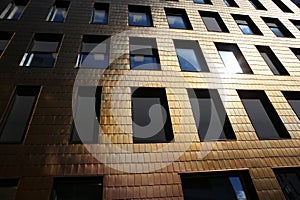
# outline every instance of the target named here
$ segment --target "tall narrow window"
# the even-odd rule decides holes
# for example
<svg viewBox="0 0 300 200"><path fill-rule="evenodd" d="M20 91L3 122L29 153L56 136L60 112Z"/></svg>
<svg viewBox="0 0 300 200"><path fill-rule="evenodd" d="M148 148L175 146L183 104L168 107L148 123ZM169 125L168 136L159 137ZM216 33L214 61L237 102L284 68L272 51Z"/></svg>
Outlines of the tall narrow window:
<svg viewBox="0 0 300 200"><path fill-rule="evenodd" d="M6 32L0 31L0 57L6 48L13 35L13 33L11 32Z"/></svg>
<svg viewBox="0 0 300 200"><path fill-rule="evenodd" d="M216 46L220 56L225 66L228 73L242 73L251 74L253 73L251 69L243 55L240 50L236 44L222 43L215 43Z"/></svg>
<svg viewBox="0 0 300 200"><path fill-rule="evenodd" d="M12 0L6 7L2 12L0 16L0 19L4 19L17 20L20 18L26 7L29 1L27 0Z"/></svg>
<svg viewBox="0 0 300 200"><path fill-rule="evenodd" d="M235 1L233 0L224 0L224 3L229 7L239 7Z"/></svg>
<svg viewBox="0 0 300 200"><path fill-rule="evenodd" d="M130 5L128 6L129 12L129 25L132 26L153 26L151 14L151 10L150 7L146 6L136 6Z"/></svg>
<svg viewBox="0 0 300 200"><path fill-rule="evenodd" d="M53 6L52 7L47 17L46 21L57 22L64 22L67 15L68 10L70 3L69 1L65 1L57 0Z"/></svg>
<svg viewBox="0 0 300 200"><path fill-rule="evenodd" d="M271 30L277 37L290 37L294 38L294 37L290 31L277 19L275 18L270 18L262 17L262 18L267 25Z"/></svg>
<svg viewBox="0 0 300 200"><path fill-rule="evenodd" d="M263 91L244 91L240 90L238 93L246 110L254 128L260 140L261 139L273 139L290 138L290 136L279 116L266 95Z"/></svg>
<svg viewBox="0 0 300 200"><path fill-rule="evenodd" d="M246 15L242 15L232 14L232 16L241 30L244 34L253 34L262 35L261 31L259 29L255 24L250 17Z"/></svg>
<svg viewBox="0 0 300 200"><path fill-rule="evenodd" d="M0 195L1 199L6 200L11 200L15 199L15 195L17 188L18 183L18 179L0 179Z"/></svg>
<svg viewBox="0 0 300 200"><path fill-rule="evenodd" d="M194 3L205 4L211 4L213 3L209 0L194 0Z"/></svg>
<svg viewBox="0 0 300 200"><path fill-rule="evenodd" d="M184 71L200 71L209 72L208 67L200 47L197 41L177 40L173 40L174 43L177 55L181 70Z"/></svg>
<svg viewBox="0 0 300 200"><path fill-rule="evenodd" d="M78 55L76 66L78 68L89 68L106 69L109 65L109 51L110 41L108 36L85 35L84 35L82 41L80 53Z"/></svg>
<svg viewBox="0 0 300 200"><path fill-rule="evenodd" d="M208 31L226 32L229 32L225 24L218 13L217 12L203 11L199 11L199 12L204 23Z"/></svg>
<svg viewBox="0 0 300 200"><path fill-rule="evenodd" d="M109 4L105 3L94 3L94 7L93 10L91 23L94 24L108 24L108 18L109 8Z"/></svg>
<svg viewBox="0 0 300 200"><path fill-rule="evenodd" d="M101 99L102 87L95 87L83 86L78 88L78 92L76 104L75 106L76 108L74 115L75 117L74 122L73 129L70 140L71 143L98 143L99 126L100 116L101 103Z"/></svg>
<svg viewBox="0 0 300 200"><path fill-rule="evenodd" d="M166 95L165 89L161 88L134 88L132 96L132 108L133 130L133 143L157 143L170 142L174 138L172 126L169 111L168 103Z"/></svg>
<svg viewBox="0 0 300 200"><path fill-rule="evenodd" d="M298 59L300 60L300 48L290 48Z"/></svg>
<svg viewBox="0 0 300 200"><path fill-rule="evenodd" d="M198 132L201 141L210 141L221 140L234 139L236 138L228 117L224 108L221 100L217 90L193 89L189 89L188 92L192 109Z"/></svg>
<svg viewBox="0 0 300 200"><path fill-rule="evenodd" d="M253 6L255 9L260 10L266 10L266 8L261 4L259 0L249 0L249 1Z"/></svg>
<svg viewBox="0 0 300 200"><path fill-rule="evenodd" d="M267 64L270 68L274 75L289 75L289 74L285 68L274 53L271 49L270 47L266 46L259 46L257 45L256 47L263 58Z"/></svg>
<svg viewBox="0 0 300 200"><path fill-rule="evenodd" d="M24 55L20 63L20 66L29 67L53 67L56 60L59 47L62 39L62 35L58 34L35 34L33 41L31 43L29 50Z"/></svg>
<svg viewBox="0 0 300 200"><path fill-rule="evenodd" d="M294 12L286 6L281 0L272 0L283 12L292 13Z"/></svg>
<svg viewBox="0 0 300 200"><path fill-rule="evenodd" d="M40 86L17 86L12 100L8 110L5 116L0 128L1 128L0 143L22 143L23 140L26 133L29 122L36 103L36 101L40 91Z"/></svg>
<svg viewBox="0 0 300 200"><path fill-rule="evenodd" d="M165 10L167 18L168 23L170 28L183 29L188 29L192 30L192 27L185 10L184 9L166 8L165 9Z"/></svg>
<svg viewBox="0 0 300 200"><path fill-rule="evenodd" d="M156 41L154 38L141 38L131 37L130 39L129 37L130 49L130 63L131 69L140 70L159 70L161 69L160 64Z"/></svg>
<svg viewBox="0 0 300 200"><path fill-rule="evenodd" d="M227 200L239 200L254 199L258 199L258 197L248 171L244 170L239 171L228 171L212 172L208 172L185 174L181 174L181 179L184 199L195 200L220 199Z"/></svg>
<svg viewBox="0 0 300 200"><path fill-rule="evenodd" d="M300 29L300 20L290 20L296 27L299 31Z"/></svg>
<svg viewBox="0 0 300 200"><path fill-rule="evenodd" d="M285 97L292 108L296 114L300 121L300 92L294 91L284 91L282 92Z"/></svg>

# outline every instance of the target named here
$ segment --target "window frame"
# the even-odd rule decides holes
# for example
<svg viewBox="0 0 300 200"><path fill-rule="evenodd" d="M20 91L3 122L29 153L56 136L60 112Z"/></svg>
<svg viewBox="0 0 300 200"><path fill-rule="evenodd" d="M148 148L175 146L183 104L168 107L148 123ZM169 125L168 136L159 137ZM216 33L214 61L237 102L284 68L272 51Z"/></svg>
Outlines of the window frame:
<svg viewBox="0 0 300 200"><path fill-rule="evenodd" d="M295 37L282 23L279 19L275 18L265 17L261 17L262 19L269 28L273 33L276 37L280 37L295 38ZM277 33L272 30L274 29L278 29L279 31L282 35L281 35L275 34Z"/></svg>
<svg viewBox="0 0 300 200"><path fill-rule="evenodd" d="M20 19L24 13L30 1L31 0L10 0L10 1L6 6L2 12L1 11L0 18L2 20L13 20L15 21L20 20ZM22 7L22 9L20 13L17 17L16 19L14 16L16 14L12 15L12 13L16 7L17 7L20 6ZM13 17L9 18L11 14L12 16Z"/></svg>
<svg viewBox="0 0 300 200"><path fill-rule="evenodd" d="M203 0L203 3L201 2L196 2L198 1L202 1L200 0L193 0L194 3L198 4L205 4L212 5L212 4L211 0Z"/></svg>
<svg viewBox="0 0 300 200"><path fill-rule="evenodd" d="M263 35L262 33L250 17L251 16L245 15L235 14L231 14L231 15L242 32L243 34L248 35ZM239 26L242 25L246 25L248 26L252 33L245 33L241 27ZM243 21L245 22L242 22Z"/></svg>
<svg viewBox="0 0 300 200"><path fill-rule="evenodd" d="M2 43L6 43L3 45L3 49L1 50L0 48L0 58L2 57L8 47L12 40L15 34L14 32L0 31L0 37L0 41L7 41ZM4 36L2 40L1 38L4 34L5 38Z"/></svg>
<svg viewBox="0 0 300 200"><path fill-rule="evenodd" d="M71 3L70 1L62 0L64 1L58 0L56 0L53 5L52 5L46 19L47 23L48 22L64 23L66 19L70 8ZM61 21L54 21L55 15L56 17L57 9L59 9L60 8L65 8L65 11L66 13L63 20Z"/></svg>
<svg viewBox="0 0 300 200"><path fill-rule="evenodd" d="M90 24L103 25L108 25L109 23L109 17L110 3L94 2L93 3L93 8L91 17L90 22ZM104 9L105 13L105 19L104 17L105 22L101 23L100 22L96 22L94 21L95 15L95 11L98 11L96 10L103 11ZM97 7L101 9L99 9L95 8ZM100 8L103 7L103 9Z"/></svg>
<svg viewBox="0 0 300 200"><path fill-rule="evenodd" d="M234 7L239 8L238 4L234 1L236 0L223 0L227 7Z"/></svg>
<svg viewBox="0 0 300 200"><path fill-rule="evenodd" d="M257 10L262 10L267 11L267 10L259 0L249 0L250 4Z"/></svg>
<svg viewBox="0 0 300 200"><path fill-rule="evenodd" d="M219 13L211 11L205 11L199 10L199 13L204 24L207 30L207 31L214 32L220 32L229 33L229 31L226 25L219 14ZM208 18L213 18L216 22L220 30L209 29L207 21L205 19Z"/></svg>
<svg viewBox="0 0 300 200"><path fill-rule="evenodd" d="M169 26L170 29L174 29L187 30L193 30L193 28L190 21L185 9L173 8L166 8L166 7L164 8L167 20L167 22ZM181 17L182 20L185 26L185 28L176 27L172 27L169 22L168 17L170 16L177 16Z"/></svg>
<svg viewBox="0 0 300 200"><path fill-rule="evenodd" d="M295 55L299 60L300 62L300 48L290 48L290 49Z"/></svg>
<svg viewBox="0 0 300 200"><path fill-rule="evenodd" d="M0 188L14 188L14 190L15 190L13 195L13 199L15 199L17 189L18 189L20 181L19 182L19 177L14 177L10 178L0 178Z"/></svg>
<svg viewBox="0 0 300 200"><path fill-rule="evenodd" d="M287 5L280 0L272 0L272 1L282 12L289 13L294 13Z"/></svg>
<svg viewBox="0 0 300 200"><path fill-rule="evenodd" d="M153 27L153 23L151 11L151 7L149 6L132 5L128 5L128 24L129 26L146 27ZM131 24L130 17L130 13L142 13L146 14L146 18L148 22L147 23L149 24L141 25Z"/></svg>

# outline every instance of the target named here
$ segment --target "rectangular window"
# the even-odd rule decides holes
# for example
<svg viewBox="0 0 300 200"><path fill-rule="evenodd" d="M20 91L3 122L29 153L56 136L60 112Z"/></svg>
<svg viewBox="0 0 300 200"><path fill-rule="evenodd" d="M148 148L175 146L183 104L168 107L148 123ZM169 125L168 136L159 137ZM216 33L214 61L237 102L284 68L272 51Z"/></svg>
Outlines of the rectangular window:
<svg viewBox="0 0 300 200"><path fill-rule="evenodd" d="M300 48L290 48L299 60L300 60Z"/></svg>
<svg viewBox="0 0 300 200"><path fill-rule="evenodd" d="M29 67L41 67L48 68L53 67L56 60L59 47L62 39L62 35L58 34L51 34L37 33L39 34L35 34L33 41L31 43L29 50L24 55L20 63L20 66Z"/></svg>
<svg viewBox="0 0 300 200"><path fill-rule="evenodd" d="M8 110L5 115L4 119L1 124L0 131L1 129L0 143L22 143L26 133L33 111L35 107L36 101L40 91L40 86L17 86L13 97L9 106Z"/></svg>
<svg viewBox="0 0 300 200"><path fill-rule="evenodd" d="M299 199L300 195L300 190L299 192L300 184L300 168L283 168L279 169L273 169L276 176L278 182L281 187L286 199L287 200L295 200Z"/></svg>
<svg viewBox="0 0 300 200"><path fill-rule="evenodd" d="M213 3L209 0L194 0L194 3L205 4L211 4Z"/></svg>
<svg viewBox="0 0 300 200"><path fill-rule="evenodd" d="M6 7L2 12L0 16L0 19L4 19L17 20L20 18L26 7L29 1L30 0L12 0Z"/></svg>
<svg viewBox="0 0 300 200"><path fill-rule="evenodd" d="M100 200L102 199L103 187L103 178L101 177L61 177L59 178L55 178L54 181L53 188L50 200L72 199L76 199L95 200L95 199Z"/></svg>
<svg viewBox="0 0 300 200"><path fill-rule="evenodd" d="M99 127L100 115L101 111L101 99L102 87L83 86L78 88L78 93L76 103L76 109L74 115L75 116L74 121L73 128L70 140L70 143L75 143L94 144L98 143Z"/></svg>
<svg viewBox="0 0 300 200"><path fill-rule="evenodd" d="M294 12L286 6L281 0L272 0L283 12L292 13Z"/></svg>
<svg viewBox="0 0 300 200"><path fill-rule="evenodd" d="M236 44L222 43L215 43L216 47L223 62L225 66L228 73L238 73L253 74L253 73L250 67L247 62L242 53Z"/></svg>
<svg viewBox="0 0 300 200"><path fill-rule="evenodd" d="M281 23L279 19L273 18L262 17L263 20L271 30L277 37L289 37L294 38L294 37L290 31Z"/></svg>
<svg viewBox="0 0 300 200"><path fill-rule="evenodd" d="M200 71L209 72L208 67L203 54L199 45L197 41L179 40L173 40L175 47L177 55L181 70L184 71Z"/></svg>
<svg viewBox="0 0 300 200"><path fill-rule="evenodd" d="M232 14L232 16L241 30L244 34L253 34L262 35L261 31L259 29L252 20L249 16L245 15Z"/></svg>
<svg viewBox="0 0 300 200"><path fill-rule="evenodd" d="M165 89L161 88L132 88L132 106L133 140L134 143L161 143L173 141L174 137L169 110Z"/></svg>
<svg viewBox="0 0 300 200"><path fill-rule="evenodd" d="M165 9L165 10L167 18L168 23L170 28L183 29L187 29L192 30L192 27L185 10L184 9L166 8Z"/></svg>
<svg viewBox="0 0 300 200"><path fill-rule="evenodd" d="M109 65L109 53L110 41L108 36L87 35L84 35L82 41L80 53L78 55L77 59L76 68L87 68L106 69Z"/></svg>
<svg viewBox="0 0 300 200"><path fill-rule="evenodd" d="M231 171L209 172L196 173L184 174L186 173L180 174L181 178L184 199L195 200L206 200L211 199L234 200L258 199L258 197L251 179L249 172L245 170L241 170L239 171Z"/></svg>
<svg viewBox="0 0 300 200"><path fill-rule="evenodd" d="M294 91L284 91L282 92L285 97L295 113L296 113L297 116L300 120L300 92Z"/></svg>
<svg viewBox="0 0 300 200"><path fill-rule="evenodd" d="M153 26L151 14L151 10L149 6L134 6L130 5L128 6L129 12L129 25L132 26Z"/></svg>
<svg viewBox="0 0 300 200"><path fill-rule="evenodd" d="M300 29L300 20L290 20L296 27L299 31Z"/></svg>
<svg viewBox="0 0 300 200"><path fill-rule="evenodd" d="M109 4L105 3L94 3L94 6L92 14L92 18L91 23L94 24L108 24L108 18L109 8Z"/></svg>
<svg viewBox="0 0 300 200"><path fill-rule="evenodd" d="M211 141L232 139L236 139L235 135L226 112L219 95L217 90L198 89L189 89L188 92L191 105L195 122L197 126L198 133L201 141Z"/></svg>
<svg viewBox="0 0 300 200"><path fill-rule="evenodd" d="M300 1L298 0L291 0L294 4L300 8Z"/></svg>
<svg viewBox="0 0 300 200"><path fill-rule="evenodd" d="M64 22L67 15L68 10L70 3L69 1L59 1L57 0L53 6L52 7L47 17L46 21L57 22Z"/></svg>
<svg viewBox="0 0 300 200"><path fill-rule="evenodd" d="M156 39L152 38L141 38L131 37L130 39L129 37L130 49L130 63L131 69L140 70L159 70L161 69L160 65L160 61L157 48Z"/></svg>
<svg viewBox="0 0 300 200"><path fill-rule="evenodd" d="M259 0L249 0L249 1L253 6L255 9L260 10L267 10L260 2Z"/></svg>
<svg viewBox="0 0 300 200"><path fill-rule="evenodd" d="M203 11L199 11L199 12L204 23L208 31L226 32L229 32L225 24L218 13L216 12Z"/></svg>
<svg viewBox="0 0 300 200"><path fill-rule="evenodd" d="M272 105L264 91L245 91L239 90L238 93L246 110L254 128L259 138L263 140L266 139L272 139L291 138L283 123L277 113L275 109Z"/></svg>
<svg viewBox="0 0 300 200"><path fill-rule="evenodd" d="M229 7L239 7L234 0L224 0L224 3Z"/></svg>
<svg viewBox="0 0 300 200"><path fill-rule="evenodd" d="M6 32L0 31L0 56L2 55L7 46L13 35L13 33L11 32Z"/></svg>
<svg viewBox="0 0 300 200"><path fill-rule="evenodd" d="M259 46L257 45L256 47L263 58L267 64L270 68L274 75L289 75L289 74L285 68L274 53L271 49L270 47L266 46Z"/></svg>
<svg viewBox="0 0 300 200"><path fill-rule="evenodd" d="M18 183L18 179L0 179L0 195L1 199L6 200L11 200L15 199L15 194L17 189Z"/></svg>

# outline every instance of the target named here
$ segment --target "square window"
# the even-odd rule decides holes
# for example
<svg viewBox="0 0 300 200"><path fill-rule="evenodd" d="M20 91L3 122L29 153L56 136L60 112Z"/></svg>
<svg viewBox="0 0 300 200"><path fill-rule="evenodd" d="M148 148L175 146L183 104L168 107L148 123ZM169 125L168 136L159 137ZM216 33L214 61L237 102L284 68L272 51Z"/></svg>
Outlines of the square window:
<svg viewBox="0 0 300 200"><path fill-rule="evenodd" d="M290 31L277 19L275 18L270 18L262 17L263 20L271 30L277 37L289 37L294 38L294 37Z"/></svg>
<svg viewBox="0 0 300 200"><path fill-rule="evenodd" d="M170 28L181 29L187 29L192 30L192 27L189 20L185 10L183 9L165 8L165 10L167 18L168 23Z"/></svg>
<svg viewBox="0 0 300 200"><path fill-rule="evenodd" d="M242 15L232 14L232 16L241 30L244 34L253 34L262 35L261 31L258 28L249 16L245 15Z"/></svg>
<svg viewBox="0 0 300 200"><path fill-rule="evenodd" d="M226 32L229 32L225 24L218 13L216 12L203 11L199 11L199 12L204 23L208 31Z"/></svg>
<svg viewBox="0 0 300 200"><path fill-rule="evenodd" d="M293 13L293 11L286 6L281 0L271 0L284 12L289 13Z"/></svg>
<svg viewBox="0 0 300 200"><path fill-rule="evenodd" d="M260 10L266 10L266 8L261 4L259 0L249 0L251 4L252 4L255 9Z"/></svg>
<svg viewBox="0 0 300 200"><path fill-rule="evenodd" d="M11 32L6 32L0 31L0 56L2 55L7 46L13 35L13 33Z"/></svg>
<svg viewBox="0 0 300 200"><path fill-rule="evenodd" d="M211 4L213 3L209 0L194 0L194 3L205 4Z"/></svg>
<svg viewBox="0 0 300 200"><path fill-rule="evenodd" d="M11 0L6 7L2 12L0 16L0 20L1 19L18 20L20 20L19 19L24 11L29 1L27 0Z"/></svg>
<svg viewBox="0 0 300 200"><path fill-rule="evenodd" d="M129 25L132 26L153 26L152 21L151 15L151 11L150 7L146 6L133 6L129 5L128 7L129 11Z"/></svg>
<svg viewBox="0 0 300 200"><path fill-rule="evenodd" d="M1 199L6 200L11 200L15 199L15 194L17 189L18 183L18 179L0 179L0 193Z"/></svg>
<svg viewBox="0 0 300 200"><path fill-rule="evenodd" d="M57 22L64 22L67 15L70 3L69 1L56 1L54 5L52 7L47 17L46 21Z"/></svg>
<svg viewBox="0 0 300 200"><path fill-rule="evenodd" d="M108 18L109 8L109 4L105 3L94 3L94 6L92 14L92 18L91 23L94 24L108 24Z"/></svg>

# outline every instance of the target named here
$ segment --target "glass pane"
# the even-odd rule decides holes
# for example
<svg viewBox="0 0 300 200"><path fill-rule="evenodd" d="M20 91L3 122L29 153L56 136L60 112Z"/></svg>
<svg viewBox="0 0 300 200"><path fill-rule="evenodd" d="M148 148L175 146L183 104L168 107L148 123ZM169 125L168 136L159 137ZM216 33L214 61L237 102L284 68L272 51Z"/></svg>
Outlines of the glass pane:
<svg viewBox="0 0 300 200"><path fill-rule="evenodd" d="M88 52L97 53L104 53L102 54L106 53L107 45L105 42L99 43L88 43L84 42L83 44L82 42L82 50L80 50L84 53L90 53Z"/></svg>
<svg viewBox="0 0 300 200"><path fill-rule="evenodd" d="M285 36L280 30L278 27L270 27L270 28L275 35L279 37L284 37Z"/></svg>
<svg viewBox="0 0 300 200"><path fill-rule="evenodd" d="M229 177L229 179L234 190L236 195L236 199L239 200L247 200L247 198L241 182L239 177Z"/></svg>
<svg viewBox="0 0 300 200"><path fill-rule="evenodd" d="M194 0L195 3L205 4L206 3L205 0Z"/></svg>
<svg viewBox="0 0 300 200"><path fill-rule="evenodd" d="M295 171L291 170L291 172L286 171L288 172L278 173L277 172L276 177L282 189L287 200L298 200L300 197L300 190L299 192L300 184L300 179L299 174L300 172L298 172L298 175L296 169Z"/></svg>
<svg viewBox="0 0 300 200"><path fill-rule="evenodd" d="M138 69L145 70L143 69L152 70L156 70L160 69L160 66L156 57L155 56L137 55L131 55L130 58L131 69Z"/></svg>
<svg viewBox="0 0 300 200"><path fill-rule="evenodd" d="M279 72L274 64L270 58L267 53L263 52L260 52L261 55L267 64L270 68L273 73L273 74L278 75L280 75L280 72Z"/></svg>
<svg viewBox="0 0 300 200"><path fill-rule="evenodd" d="M108 22L108 18L107 11L105 10L98 10L94 9L94 12L93 19L92 23L99 24L107 24Z"/></svg>
<svg viewBox="0 0 300 200"><path fill-rule="evenodd" d="M289 103L300 120L300 100L296 99L291 99L287 101L289 102Z"/></svg>
<svg viewBox="0 0 300 200"><path fill-rule="evenodd" d="M250 27L247 25L239 24L240 29L241 29L244 34L254 34Z"/></svg>
<svg viewBox="0 0 300 200"><path fill-rule="evenodd" d="M201 68L196 55L193 49L176 49L177 54L179 61L180 66L182 71L201 71Z"/></svg>
<svg viewBox="0 0 300 200"><path fill-rule="evenodd" d="M37 52L52 52L52 53L56 52L59 45L59 42L54 42L42 41L38 41L34 40L33 46L31 50L32 52L36 51Z"/></svg>
<svg viewBox="0 0 300 200"><path fill-rule="evenodd" d="M210 31L216 31L221 32L222 30L219 25L217 21L214 17L202 17L203 20L207 29Z"/></svg>
<svg viewBox="0 0 300 200"><path fill-rule="evenodd" d="M89 53L91 54L81 54L81 56L80 67L87 68L97 68L106 69L108 66L108 55L106 54L95 54Z"/></svg>
<svg viewBox="0 0 300 200"><path fill-rule="evenodd" d="M139 26L151 26L151 24L150 20L149 15L146 14L148 13L134 12L129 12L129 23L130 25Z"/></svg>
<svg viewBox="0 0 300 200"><path fill-rule="evenodd" d="M185 29L187 28L183 18L182 16L167 15L167 18L169 25L170 28L176 28Z"/></svg>
<svg viewBox="0 0 300 200"><path fill-rule="evenodd" d="M16 5L15 6L8 17L6 18L9 19L18 20L22 13L25 7L24 6Z"/></svg>
<svg viewBox="0 0 300 200"><path fill-rule="evenodd" d="M29 66L34 67L53 67L54 64L56 59L56 54L46 53L32 53L30 56L28 63L29 63Z"/></svg>
<svg viewBox="0 0 300 200"><path fill-rule="evenodd" d="M236 57L232 51L219 51L219 53L224 64L226 68L229 73L243 73L242 69Z"/></svg>
<svg viewBox="0 0 300 200"><path fill-rule="evenodd" d="M52 19L52 21L59 22L63 22L65 19L67 13L67 9L65 8L56 8L54 15Z"/></svg>
<svg viewBox="0 0 300 200"><path fill-rule="evenodd" d="M0 51L3 51L4 50L6 46L8 41L6 40L0 40Z"/></svg>

